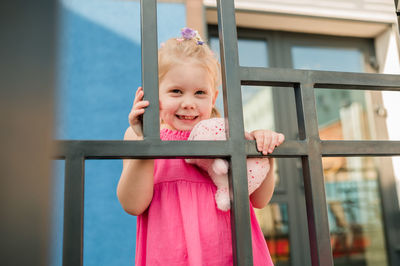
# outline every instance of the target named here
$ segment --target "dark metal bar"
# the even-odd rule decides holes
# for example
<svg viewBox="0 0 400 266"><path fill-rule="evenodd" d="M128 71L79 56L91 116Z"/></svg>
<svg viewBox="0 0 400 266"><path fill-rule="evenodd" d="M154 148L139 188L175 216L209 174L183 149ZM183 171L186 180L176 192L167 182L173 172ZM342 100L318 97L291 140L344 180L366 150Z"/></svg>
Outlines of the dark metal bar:
<svg viewBox="0 0 400 266"><path fill-rule="evenodd" d="M295 84L308 82L308 80L312 80L315 88L353 89L362 90L387 90L400 91L400 75L357 73L340 72L322 71L301 70L291 69L269 68L245 67L240 67L240 77L242 85L261 85L268 86L291 87Z"/></svg>
<svg viewBox="0 0 400 266"><path fill-rule="evenodd" d="M330 239L325 191L323 170L320 149L320 145L313 84L309 82L305 84L295 86L295 95L299 129L300 138L306 139L308 144L308 156L303 156L302 159L304 184L306 203L308 222L309 239L311 252L311 260L313 266L333 266L333 260Z"/></svg>
<svg viewBox="0 0 400 266"><path fill-rule="evenodd" d="M85 159L117 159L140 158L150 158L193 157L230 157L231 154L236 153L236 149L230 142L222 141L212 142L214 141L195 141L191 142L185 141L168 141L152 142L147 140L141 141L56 141L55 144L58 148L54 153L52 157L55 159L64 159L69 153L80 152L84 155ZM274 150L273 157L297 157L307 154L307 147L305 141L287 141ZM245 141L245 154L249 157L258 157L262 156L256 149L255 141Z"/></svg>
<svg viewBox="0 0 400 266"><path fill-rule="evenodd" d="M321 141L321 152L322 156L343 156L347 157L352 156L400 156L400 141Z"/></svg>
<svg viewBox="0 0 400 266"><path fill-rule="evenodd" d="M398 0L395 0L396 10L397 18L397 22L399 33L400 35L400 5L398 4Z"/></svg>
<svg viewBox="0 0 400 266"><path fill-rule="evenodd" d="M143 141L59 141L59 148L56 152L55 157L62 160L68 154L75 151L79 151L83 153L86 159L106 159L153 158L161 159L162 158L183 157L188 158L192 156L199 157L230 157L230 153L234 151L229 143L225 141L219 141L215 142L207 141L195 141L191 142L185 141L155 141L145 140Z"/></svg>
<svg viewBox="0 0 400 266"><path fill-rule="evenodd" d="M84 154L85 159L115 159L144 158L201 157L205 158L216 157L227 157L236 152L235 148L231 143L223 141L214 142L210 141L197 141L193 142L173 141L154 142L148 141L73 141L56 141L55 144L58 148L53 154L53 159L64 159L69 154L78 151ZM400 156L400 141L368 141L322 140L319 145L321 146L321 155L327 157L374 156ZM271 156L276 157L291 158L304 156L308 154L308 146L305 140L297 141L289 140L274 150ZM245 154L249 157L258 157L263 156L256 150L255 141L245 141Z"/></svg>
<svg viewBox="0 0 400 266"><path fill-rule="evenodd" d="M145 139L154 140L159 140L160 138L159 116L158 75L158 58L157 25L157 0L140 0L141 12L141 38L142 72L142 84L144 91L144 99L148 100L150 104L147 108L143 120L143 130Z"/></svg>
<svg viewBox="0 0 400 266"><path fill-rule="evenodd" d="M68 156L65 161L65 182L64 205L64 219L63 242L63 266L70 266L83 265L83 231L84 209L84 159L83 154L76 153Z"/></svg>
<svg viewBox="0 0 400 266"><path fill-rule="evenodd" d="M230 176L229 180L231 203L231 227L232 237L233 259L234 265L253 265L252 246L251 229L250 224L249 201L247 181L246 156L241 153L234 153L231 158L229 176Z"/></svg>
<svg viewBox="0 0 400 266"><path fill-rule="evenodd" d="M293 87L294 84L304 82L306 78L306 71L302 70L297 70L282 68L272 68L250 67L240 67L240 79L242 85L272 86L281 87Z"/></svg>
<svg viewBox="0 0 400 266"><path fill-rule="evenodd" d="M389 265L400 265L400 254L396 251L395 247L399 245L400 237L400 231L399 227L400 221L400 215L398 198L397 197L396 184L394 176L385 174L385 169L380 169L378 181L379 185L379 193L381 197L382 216L384 227L384 234L385 238L386 250L388 257ZM393 166L391 162L389 164L385 163L385 159L380 161L381 166L393 169Z"/></svg>
<svg viewBox="0 0 400 266"><path fill-rule="evenodd" d="M252 246L247 181L246 158L244 132L243 112L242 108L241 89L239 77L239 72L238 53L234 1L232 0L217 1L218 17L218 24L220 44L221 64L222 81L223 85L224 111L225 117L228 121L226 124L227 129L227 139L232 143L234 151L231 158L231 170L229 176L229 182L231 198L231 225L232 237L233 259L234 265L253 265Z"/></svg>
<svg viewBox="0 0 400 266"><path fill-rule="evenodd" d="M397 16L397 23L399 34L398 38L399 36L400 38L400 7L399 2L398 0L394 0L395 7L395 11Z"/></svg>
<svg viewBox="0 0 400 266"><path fill-rule="evenodd" d="M285 142L278 147L274 149L274 151L270 156L277 158L293 158L303 156L308 154L308 150L307 143L304 141L300 141L286 140ZM262 156L262 154L256 150L255 141L247 141L246 144L246 151L247 157L258 157Z"/></svg>

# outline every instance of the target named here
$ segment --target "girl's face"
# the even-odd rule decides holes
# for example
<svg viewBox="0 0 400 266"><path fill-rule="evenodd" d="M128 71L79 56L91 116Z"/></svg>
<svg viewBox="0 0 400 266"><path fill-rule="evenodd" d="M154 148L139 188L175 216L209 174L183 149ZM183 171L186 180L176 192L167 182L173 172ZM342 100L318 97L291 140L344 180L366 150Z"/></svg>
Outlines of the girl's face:
<svg viewBox="0 0 400 266"><path fill-rule="evenodd" d="M174 130L191 130L196 124L202 120L210 118L212 109L219 91L214 91L211 78L205 68L193 62L188 62L181 64L177 64L170 69L165 75L163 79L160 83L159 90L160 116L167 128Z"/></svg>

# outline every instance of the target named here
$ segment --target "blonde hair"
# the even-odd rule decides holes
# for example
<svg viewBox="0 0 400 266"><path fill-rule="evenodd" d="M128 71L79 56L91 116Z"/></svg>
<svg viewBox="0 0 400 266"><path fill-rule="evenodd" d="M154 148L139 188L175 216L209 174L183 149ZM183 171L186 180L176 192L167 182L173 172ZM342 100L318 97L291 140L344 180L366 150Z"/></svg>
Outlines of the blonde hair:
<svg viewBox="0 0 400 266"><path fill-rule="evenodd" d="M212 51L206 43L198 44L196 40L192 39L181 39L171 38L162 45L158 52L158 77L160 84L166 74L174 65L191 61L197 63L206 69L211 78L213 89L214 92L218 91L218 87L220 84L220 64ZM220 117L219 111L214 106L210 117Z"/></svg>

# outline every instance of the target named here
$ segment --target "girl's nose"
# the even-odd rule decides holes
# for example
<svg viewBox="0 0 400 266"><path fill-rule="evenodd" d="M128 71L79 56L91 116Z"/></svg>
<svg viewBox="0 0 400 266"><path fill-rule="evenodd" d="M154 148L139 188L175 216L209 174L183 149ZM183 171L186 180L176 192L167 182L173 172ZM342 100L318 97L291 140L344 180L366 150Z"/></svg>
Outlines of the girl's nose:
<svg viewBox="0 0 400 266"><path fill-rule="evenodd" d="M195 104L193 100L194 99L189 98L185 98L184 100L183 98L182 105L181 103L182 108L189 109L193 109L195 108Z"/></svg>

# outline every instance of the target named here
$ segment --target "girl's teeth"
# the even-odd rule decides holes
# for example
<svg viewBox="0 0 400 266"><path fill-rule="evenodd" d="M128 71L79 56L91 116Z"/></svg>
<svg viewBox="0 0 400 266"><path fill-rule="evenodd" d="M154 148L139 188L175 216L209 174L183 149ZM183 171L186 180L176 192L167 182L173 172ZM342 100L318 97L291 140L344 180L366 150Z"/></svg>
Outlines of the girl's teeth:
<svg viewBox="0 0 400 266"><path fill-rule="evenodd" d="M186 120L192 120L196 117L194 116L179 116L179 118Z"/></svg>

